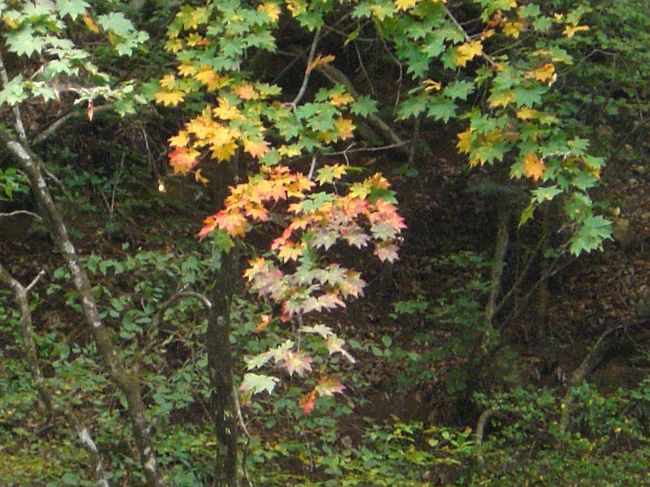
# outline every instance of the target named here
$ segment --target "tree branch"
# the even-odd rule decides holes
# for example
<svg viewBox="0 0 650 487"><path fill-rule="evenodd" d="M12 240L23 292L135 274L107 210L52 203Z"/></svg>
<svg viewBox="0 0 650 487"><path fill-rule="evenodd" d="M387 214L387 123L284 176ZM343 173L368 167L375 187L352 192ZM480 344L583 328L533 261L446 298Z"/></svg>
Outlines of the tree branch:
<svg viewBox="0 0 650 487"><path fill-rule="evenodd" d="M307 60L307 64L302 84L300 88L298 93L294 99L290 104L293 110L295 111L298 104L304 96L308 85L311 73L313 70L311 65L314 59L317 46L321 33L320 27L316 32L313 39L309 55Z"/></svg>
<svg viewBox="0 0 650 487"><path fill-rule="evenodd" d="M71 120L75 118L82 118L86 117L86 111L74 110L64 115L53 122L41 132L34 137L31 141L31 145L34 146L43 142L52 136L55 135L58 130ZM109 104L94 106L94 113L97 114L102 112L111 110L113 106Z"/></svg>

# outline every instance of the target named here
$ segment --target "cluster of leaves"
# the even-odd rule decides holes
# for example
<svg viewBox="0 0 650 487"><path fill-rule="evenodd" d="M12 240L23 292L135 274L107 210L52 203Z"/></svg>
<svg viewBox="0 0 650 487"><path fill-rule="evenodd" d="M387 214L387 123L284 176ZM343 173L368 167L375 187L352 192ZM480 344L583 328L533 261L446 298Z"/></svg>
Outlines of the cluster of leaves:
<svg viewBox="0 0 650 487"><path fill-rule="evenodd" d="M135 29L132 23L120 12L114 11L93 17L89 3L83 0L58 0L54 2L0 2L0 18L5 27L3 37L8 51L30 61L30 68L14 76L5 83L0 93L0 102L13 106L26 101L40 99L44 101L61 100L61 93L73 93L77 103L87 102L88 119L93 119L93 102L98 99L110 101L120 113L133 113L135 101L143 101L143 98L135 97L134 83L126 80L117 86L110 76L100 70L95 63L91 52L76 45L69 34L69 29L73 29L83 38L102 35L117 55L131 55L135 49L148 39L148 35Z"/></svg>

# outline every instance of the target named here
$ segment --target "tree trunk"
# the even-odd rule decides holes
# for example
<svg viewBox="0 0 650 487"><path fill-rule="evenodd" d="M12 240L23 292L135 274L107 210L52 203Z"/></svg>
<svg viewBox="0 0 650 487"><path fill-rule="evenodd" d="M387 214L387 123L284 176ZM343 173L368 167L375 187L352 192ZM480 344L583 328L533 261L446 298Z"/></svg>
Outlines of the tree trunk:
<svg viewBox="0 0 650 487"><path fill-rule="evenodd" d="M85 320L92 333L109 375L111 379L126 397L128 405L128 411L141 461L148 485L154 487L165 486L152 446L149 424L145 416L145 406L142 398L139 380L131 371L127 371L121 363L114 345L106 329L93 296L91 285L74 246L70 238L65 224L52 198L41 170L42 162L38 156L31 151L25 142L10 138L6 133L0 133L0 137L29 179L31 189L42 212L50 234L57 248L62 255L72 275L74 284L80 299Z"/></svg>

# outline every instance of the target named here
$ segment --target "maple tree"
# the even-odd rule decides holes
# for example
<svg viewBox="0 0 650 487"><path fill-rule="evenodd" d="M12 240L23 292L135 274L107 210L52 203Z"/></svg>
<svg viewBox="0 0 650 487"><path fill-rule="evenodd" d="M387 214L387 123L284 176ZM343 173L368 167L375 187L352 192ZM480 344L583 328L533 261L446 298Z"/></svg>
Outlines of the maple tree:
<svg viewBox="0 0 650 487"><path fill-rule="evenodd" d="M362 149L376 150L372 136L364 135L370 125L388 145L378 150L403 150L413 163L421 132L452 121L459 130L452 144L466 157L469 169L490 173L490 166L505 167L513 184L531 191L528 205L519 216L519 227L525 225L539 207L555 200L563 210L559 251L577 254L599 249L611 233L611 223L598 213L589 192L598 185L605 160L590 153L588 141L566 125L566 111L558 100L562 82L578 64L571 53L580 37L592 34L582 18L589 13L583 6L556 13L547 5L530 1L361 0L357 2L266 1L247 3L236 0L181 4L167 27L164 48L174 68L151 83L109 77L95 62L108 66L135 54L150 38L107 4L75 0L47 2L0 2L5 49L24 63L19 73L3 70L0 103L12 108L14 128L2 128L3 142L25 170L48 215L48 227L73 274L88 323L113 380L127 398L143 468L149 485L165 484L155 458L137 374L121 369L82 266L55 205L43 189L42 162L32 151L32 145L52 136L63 122L77 115L91 123L103 109L129 115L148 100L185 118L169 141L169 164L175 174L193 178L198 185L218 185L216 207L197 231L197 239L211 243L224 254L209 305L207 341L208 365L219 448L232 458L217 467L217 482L236 485L237 415L235 393L248 402L256 394L272 394L282 381L309 384L297 401L305 416L317 410L319 399L344 394L346 382L329 368L329 359L356 363L344 339L323 323L322 313L343 309L351 299L362 297L366 283L360 271L343 263L349 250L371 253L380 262L395 263L406 226L387 176L354 163L352 145L366 142ZM278 339L263 352L233 359L230 349L229 306L238 286L230 281L229 271L234 271L261 303L255 333L261 336L276 330ZM357 87L345 73L345 57L362 37L400 71L396 94L376 93L366 72L368 90ZM72 111L39 133L27 135L20 107L60 102ZM289 52L299 79L278 83L255 64L266 56L274 61ZM11 194L16 172L2 172L5 191ZM11 275L3 279L21 298L26 291ZM295 49L293 35L308 44L307 49ZM366 71L362 54L357 50L360 72ZM106 44L117 58L107 55L98 44ZM38 116L32 116L29 127L39 127ZM413 141L400 138L413 128ZM237 365L246 370L239 379ZM72 39L89 44L87 50Z"/></svg>

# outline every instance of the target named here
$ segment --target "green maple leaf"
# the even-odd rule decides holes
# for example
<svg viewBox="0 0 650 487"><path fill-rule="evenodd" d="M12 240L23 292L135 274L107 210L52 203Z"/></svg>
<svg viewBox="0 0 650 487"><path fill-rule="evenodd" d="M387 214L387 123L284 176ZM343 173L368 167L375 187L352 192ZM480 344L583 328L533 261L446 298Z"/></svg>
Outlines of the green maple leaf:
<svg viewBox="0 0 650 487"><path fill-rule="evenodd" d="M279 380L275 377L257 374L247 373L244 377L243 381L240 387L241 390L255 394L267 391L270 395L273 392L275 385Z"/></svg>
<svg viewBox="0 0 650 487"><path fill-rule="evenodd" d="M27 97L27 95L24 89L24 81L22 76L18 75L12 79L9 83L7 83L2 91L0 91L0 103L6 103L13 106L19 103Z"/></svg>
<svg viewBox="0 0 650 487"><path fill-rule="evenodd" d="M33 53L40 52L45 45L45 41L43 37L36 34L32 28L28 27L18 31L7 34L7 45L9 46L9 50L19 55L31 56Z"/></svg>
<svg viewBox="0 0 650 487"><path fill-rule="evenodd" d="M58 13L61 17L70 16L74 20L79 16L85 14L88 7L89 9L89 4L83 0L56 0L56 6Z"/></svg>
<svg viewBox="0 0 650 487"><path fill-rule="evenodd" d="M360 97L356 100L350 106L350 111L352 114L364 117L373 114L377 112L377 102L369 97L364 95Z"/></svg>
<svg viewBox="0 0 650 487"><path fill-rule="evenodd" d="M122 12L112 12L111 13L97 16L97 21L102 28L107 31L111 31L122 36L127 36L135 30L131 21L126 18Z"/></svg>
<svg viewBox="0 0 650 487"><path fill-rule="evenodd" d="M457 99L466 100L469 95L474 89L474 83L467 81L456 81L451 83L444 88L443 93L446 97L453 99Z"/></svg>

